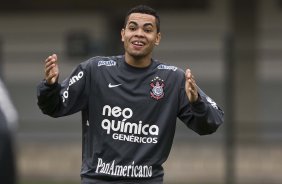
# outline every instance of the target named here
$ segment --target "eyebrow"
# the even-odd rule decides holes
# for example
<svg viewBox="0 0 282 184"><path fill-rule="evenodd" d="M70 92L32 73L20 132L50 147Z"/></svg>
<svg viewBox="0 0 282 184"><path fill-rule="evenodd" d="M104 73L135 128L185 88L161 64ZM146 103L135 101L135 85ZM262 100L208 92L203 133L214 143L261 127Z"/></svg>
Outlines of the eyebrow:
<svg viewBox="0 0 282 184"><path fill-rule="evenodd" d="M155 26L151 23L145 23L143 27L150 26L154 27ZM128 21L128 26L129 24L133 24L137 26L138 26L138 23L134 21L130 21L129 23Z"/></svg>

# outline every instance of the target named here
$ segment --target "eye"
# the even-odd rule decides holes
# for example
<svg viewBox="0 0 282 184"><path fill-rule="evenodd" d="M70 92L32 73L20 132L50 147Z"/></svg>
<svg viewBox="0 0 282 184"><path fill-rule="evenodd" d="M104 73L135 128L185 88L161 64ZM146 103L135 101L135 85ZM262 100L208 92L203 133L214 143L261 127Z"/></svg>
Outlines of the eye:
<svg viewBox="0 0 282 184"><path fill-rule="evenodd" d="M143 30L144 28L144 32L149 33L150 33L154 31L153 27L149 25L150 26L144 26Z"/></svg>
<svg viewBox="0 0 282 184"><path fill-rule="evenodd" d="M144 30L146 33L150 33L154 31L151 29L146 29Z"/></svg>
<svg viewBox="0 0 282 184"><path fill-rule="evenodd" d="M131 31L135 31L136 29L136 27L134 26L130 26L127 28Z"/></svg>

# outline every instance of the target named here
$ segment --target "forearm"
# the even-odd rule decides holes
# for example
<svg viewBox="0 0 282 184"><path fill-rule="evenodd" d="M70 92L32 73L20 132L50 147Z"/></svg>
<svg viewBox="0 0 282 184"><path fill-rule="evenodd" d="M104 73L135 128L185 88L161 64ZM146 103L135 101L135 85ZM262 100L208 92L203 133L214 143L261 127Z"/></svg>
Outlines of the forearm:
<svg viewBox="0 0 282 184"><path fill-rule="evenodd" d="M200 135L205 135L210 134L216 131L219 126L223 123L223 116L224 114L222 110L218 107L214 101L213 101L199 89L199 97L196 102L190 103L186 94L183 94L183 98L181 101L181 109L178 116L186 125L188 127Z"/></svg>
<svg viewBox="0 0 282 184"><path fill-rule="evenodd" d="M219 126L223 123L223 113L218 107L217 109L211 106L205 101L204 101L201 96L201 99L191 105L192 117L192 119L190 123L188 123L188 126L196 132L201 135L205 135L210 134L216 131Z"/></svg>

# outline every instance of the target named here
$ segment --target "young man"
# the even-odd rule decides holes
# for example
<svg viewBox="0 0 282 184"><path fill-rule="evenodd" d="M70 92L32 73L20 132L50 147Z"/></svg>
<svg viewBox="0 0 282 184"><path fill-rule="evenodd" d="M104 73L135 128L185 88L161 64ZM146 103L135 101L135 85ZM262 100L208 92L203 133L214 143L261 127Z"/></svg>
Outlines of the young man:
<svg viewBox="0 0 282 184"><path fill-rule="evenodd" d="M45 60L45 79L38 85L38 104L42 112L53 117L65 116L82 110L83 151L81 177L83 184L126 183L146 183L159 184L163 183L163 169L162 165L166 160L170 151L175 131L177 116L190 128L201 135L214 133L223 120L223 112L216 104L197 87L194 77L188 68L185 73L176 67L161 63L151 58L154 47L160 43L161 38L159 17L154 10L146 6L137 6L128 12L125 21L124 27L121 31L121 38L124 44L125 54L121 56L101 57L94 57L82 63L73 71L71 75L60 84L58 82L59 73L57 57L54 53Z"/></svg>

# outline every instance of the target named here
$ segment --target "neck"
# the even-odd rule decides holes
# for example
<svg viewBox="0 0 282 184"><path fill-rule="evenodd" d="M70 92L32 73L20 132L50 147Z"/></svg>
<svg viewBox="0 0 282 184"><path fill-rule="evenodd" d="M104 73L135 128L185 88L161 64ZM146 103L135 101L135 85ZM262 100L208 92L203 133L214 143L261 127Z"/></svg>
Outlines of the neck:
<svg viewBox="0 0 282 184"><path fill-rule="evenodd" d="M134 67L140 68L144 68L149 66L151 63L151 55L144 57L134 57L126 53L125 54L125 59L126 63Z"/></svg>

